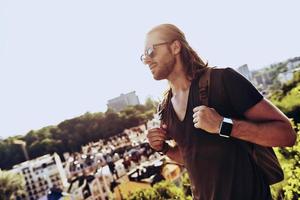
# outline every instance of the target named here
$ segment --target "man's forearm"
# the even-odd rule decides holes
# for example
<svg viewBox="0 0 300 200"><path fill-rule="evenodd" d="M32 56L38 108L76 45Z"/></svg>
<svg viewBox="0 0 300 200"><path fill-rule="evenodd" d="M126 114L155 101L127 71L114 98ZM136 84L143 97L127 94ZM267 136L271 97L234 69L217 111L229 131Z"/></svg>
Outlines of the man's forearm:
<svg viewBox="0 0 300 200"><path fill-rule="evenodd" d="M264 146L274 147L279 146L292 146L294 143L296 135L295 131L292 128L288 123L281 121L259 122L252 122L240 120L233 120L233 127L231 135L233 137L244 140Z"/></svg>
<svg viewBox="0 0 300 200"><path fill-rule="evenodd" d="M179 146L174 146L176 147L169 147L171 148L167 151L166 155L171 159L177 162L178 163L183 165L183 159L180 151L178 147Z"/></svg>

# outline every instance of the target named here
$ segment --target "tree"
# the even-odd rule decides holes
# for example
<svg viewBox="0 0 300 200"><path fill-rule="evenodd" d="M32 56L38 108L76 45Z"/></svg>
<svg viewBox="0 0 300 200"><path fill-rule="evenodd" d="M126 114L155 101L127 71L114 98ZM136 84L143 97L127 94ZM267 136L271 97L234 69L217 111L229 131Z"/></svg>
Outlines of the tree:
<svg viewBox="0 0 300 200"><path fill-rule="evenodd" d="M296 73L294 73L294 78L282 87L282 91L278 91L274 92L273 93L270 98L271 101L283 112L289 117L292 118L298 123L300 122L300 100L299 102L300 96L300 72Z"/></svg>
<svg viewBox="0 0 300 200"><path fill-rule="evenodd" d="M4 169L8 169L11 166L17 163L19 163L25 161L26 159L24 156L24 154L20 145L14 144L14 140L18 140L20 138L17 136L13 137L10 137L2 141L0 141L0 168Z"/></svg>
<svg viewBox="0 0 300 200"><path fill-rule="evenodd" d="M23 175L16 174L12 172L6 171L1 171L0 169L0 199L7 199L5 200L15 199L16 195L18 195L24 193L25 186L25 182L22 176Z"/></svg>
<svg viewBox="0 0 300 200"><path fill-rule="evenodd" d="M50 154L54 152L58 153L63 160L63 152L73 152L80 151L82 145L84 145L90 142L96 141L114 136L123 132L125 129L137 126L145 123L153 117L157 103L153 101L149 98L144 105L129 106L121 112L115 112L109 108L105 113L100 112L98 113L90 113L88 112L78 117L65 120L60 123L56 126L50 126L37 130L31 130L24 136L13 137L5 140L0 140L0 168L7 169L11 168L12 166L25 160L21 147L12 143L14 139L25 141L29 157L32 159L45 154Z"/></svg>
<svg viewBox="0 0 300 200"><path fill-rule="evenodd" d="M158 105L158 101L155 101L149 97L148 97L145 102L145 106L147 110L154 110L155 111Z"/></svg>
<svg viewBox="0 0 300 200"><path fill-rule="evenodd" d="M280 200L284 199L285 200L295 200L300 198L300 184L299 180L300 176L300 139L298 136L297 139L296 144L292 147L279 148L275 148L275 151L278 157L280 163L283 169L285 178L284 181L281 182L277 184L271 186L271 188L273 199ZM297 131L298 129L298 134L300 134L300 124L298 124L297 127L298 128L294 127Z"/></svg>
<svg viewBox="0 0 300 200"><path fill-rule="evenodd" d="M161 181L153 186L152 188L139 190L131 194L127 197L127 200L165 200L169 199L170 200L174 200L178 199L179 200L183 200L192 199L191 196L186 196L184 193L183 188L176 186L173 182L167 181Z"/></svg>

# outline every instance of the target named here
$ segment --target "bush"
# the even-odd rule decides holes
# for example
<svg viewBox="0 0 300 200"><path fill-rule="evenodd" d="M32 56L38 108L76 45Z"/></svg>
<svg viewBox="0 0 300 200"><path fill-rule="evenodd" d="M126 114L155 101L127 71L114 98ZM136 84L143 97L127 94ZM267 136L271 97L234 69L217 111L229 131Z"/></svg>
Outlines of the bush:
<svg viewBox="0 0 300 200"><path fill-rule="evenodd" d="M296 143L293 147L279 148L275 148L275 151L277 155L282 167L284 171L285 178L284 181L272 186L271 187L272 194L274 199L281 200L292 200L299 199L300 197L300 181L299 183L300 175L300 139L298 136L297 139ZM295 130L299 130L298 131L297 135L300 134L300 124L298 124L298 128Z"/></svg>
<svg viewBox="0 0 300 200"><path fill-rule="evenodd" d="M182 187L178 187L173 183L169 181L163 181L156 184L151 188L147 189L139 190L131 194L127 198L127 200L192 200L191 196L186 196Z"/></svg>

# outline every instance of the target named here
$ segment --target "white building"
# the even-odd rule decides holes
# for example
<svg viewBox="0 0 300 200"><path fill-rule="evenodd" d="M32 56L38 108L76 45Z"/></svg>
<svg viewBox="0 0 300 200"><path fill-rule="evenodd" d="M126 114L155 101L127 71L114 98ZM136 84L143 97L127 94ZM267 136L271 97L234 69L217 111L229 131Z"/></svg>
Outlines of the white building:
<svg viewBox="0 0 300 200"><path fill-rule="evenodd" d="M118 178L123 176L126 175L126 170L122 162L123 162L123 159L120 160L119 159L116 163L115 161L115 167L116 173L118 177Z"/></svg>
<svg viewBox="0 0 300 200"><path fill-rule="evenodd" d="M278 74L277 78L281 83L282 84L283 84L293 79L293 71L288 71L286 72L285 72Z"/></svg>
<svg viewBox="0 0 300 200"><path fill-rule="evenodd" d="M112 109L117 112L118 112L122 110L126 107L130 105L136 105L140 104L138 96L135 93L135 91L125 94L122 94L118 97L114 98L110 100L109 99L107 104L108 108Z"/></svg>
<svg viewBox="0 0 300 200"><path fill-rule="evenodd" d="M241 74L247 79L250 81L251 81L252 77L251 72L250 72L247 64L245 64L237 68L237 71Z"/></svg>
<svg viewBox="0 0 300 200"><path fill-rule="evenodd" d="M76 200L80 200L84 199L89 200L109 200L112 195L112 194L110 190L110 185L113 180L112 174L111 174L108 166L107 165L102 168L98 169L98 172L94 175L90 175L86 176L78 177L73 181L72 181L68 191L70 193L71 199Z"/></svg>
<svg viewBox="0 0 300 200"><path fill-rule="evenodd" d="M139 125L141 126L133 127L129 129L124 130L124 131L128 136L130 142L132 146L136 146L147 141L147 135L146 126L144 125Z"/></svg>
<svg viewBox="0 0 300 200"><path fill-rule="evenodd" d="M68 187L68 184L66 176L60 157L55 153L53 155L49 155L49 154L39 157L35 159L26 161L17 165L13 166L12 172L22 174L24 177L26 185L26 189L27 195L26 200L36 200L46 196L49 189L53 187L57 187L63 189Z"/></svg>
<svg viewBox="0 0 300 200"><path fill-rule="evenodd" d="M291 59L289 60L287 64L288 71L289 70L291 70L295 68L300 67L300 57L295 57L297 58Z"/></svg>

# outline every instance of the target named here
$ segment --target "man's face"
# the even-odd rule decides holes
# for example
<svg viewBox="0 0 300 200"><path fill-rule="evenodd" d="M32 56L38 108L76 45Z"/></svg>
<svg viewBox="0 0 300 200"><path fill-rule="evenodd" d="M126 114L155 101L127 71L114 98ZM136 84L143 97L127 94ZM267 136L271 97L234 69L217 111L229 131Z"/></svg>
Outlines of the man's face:
<svg viewBox="0 0 300 200"><path fill-rule="evenodd" d="M174 67L175 61L175 57L172 53L171 44L173 43L170 41L166 41L161 39L160 34L162 34L158 31L156 31L148 34L146 38L145 49L144 55L145 54L143 62L147 65L148 65L152 73L155 80L158 80L167 79L169 75L172 71Z"/></svg>

